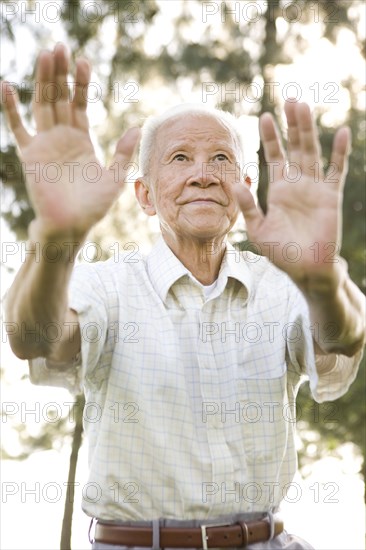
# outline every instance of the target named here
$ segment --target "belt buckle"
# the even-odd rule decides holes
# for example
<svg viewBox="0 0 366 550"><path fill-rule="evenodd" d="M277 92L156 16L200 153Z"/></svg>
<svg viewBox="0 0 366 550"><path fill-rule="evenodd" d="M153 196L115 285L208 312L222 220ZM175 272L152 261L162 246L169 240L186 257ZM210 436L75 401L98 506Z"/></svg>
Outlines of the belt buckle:
<svg viewBox="0 0 366 550"><path fill-rule="evenodd" d="M207 540L208 540L207 532L207 528L218 527L228 526L232 524L230 523L225 522L223 523L219 523L205 524L200 526L201 530L202 542L202 549L204 550L208 550Z"/></svg>

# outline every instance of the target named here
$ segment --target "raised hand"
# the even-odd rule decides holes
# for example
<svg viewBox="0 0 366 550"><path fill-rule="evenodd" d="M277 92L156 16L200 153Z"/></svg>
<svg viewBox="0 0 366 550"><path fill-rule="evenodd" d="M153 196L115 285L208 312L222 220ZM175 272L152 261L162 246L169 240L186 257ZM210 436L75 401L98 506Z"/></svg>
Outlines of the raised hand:
<svg viewBox="0 0 366 550"><path fill-rule="evenodd" d="M27 190L36 215L33 226L44 235L51 237L73 237L82 239L93 225L103 217L121 190L126 176L126 164L131 157L139 139L139 129L131 129L119 140L110 169L103 168L96 156L89 134L89 124L86 112L87 104L87 88L90 81L90 67L86 59L78 59L76 63L75 86L73 96L70 100L67 79L69 64L67 49L61 44L57 44L53 52L43 51L38 58L36 73L36 92L33 104L33 113L37 131L36 136L31 136L25 128L18 111L18 99L6 82L2 83L3 89L4 106L9 123L19 147L21 159L25 170Z"/></svg>
<svg viewBox="0 0 366 550"><path fill-rule="evenodd" d="M341 221L342 193L346 175L350 141L350 130L345 127L338 130L334 139L330 167L325 175L323 168L321 150L315 125L308 105L302 103L286 102L285 110L288 124L288 164L284 153L278 131L272 116L268 113L263 114L260 121L260 131L266 159L269 167L269 185L266 216L255 204L253 198L248 189L238 185L236 190L239 204L245 218L250 239L260 247L264 254L268 256L274 264L289 274L299 286L305 287L308 280L330 275L339 259L341 239Z"/></svg>

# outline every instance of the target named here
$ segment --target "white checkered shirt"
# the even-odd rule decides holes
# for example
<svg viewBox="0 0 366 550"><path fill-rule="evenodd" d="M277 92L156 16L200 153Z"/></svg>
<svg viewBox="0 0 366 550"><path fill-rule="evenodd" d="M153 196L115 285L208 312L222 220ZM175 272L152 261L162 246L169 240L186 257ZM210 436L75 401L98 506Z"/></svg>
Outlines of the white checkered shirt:
<svg viewBox="0 0 366 550"><path fill-rule="evenodd" d="M289 278L266 259L248 252L240 253L228 244L213 294L206 301L201 287L161 238L146 258L129 254L109 261L76 265L70 287L70 307L78 312L82 335L81 366L74 365L66 370L48 369L44 360L31 361L31 379L36 383L74 385L80 380L86 394L85 427L89 441L90 474L88 488L84 493L83 508L88 515L107 520L149 520L157 518L202 519L237 513L267 511L277 506L285 495L297 467L295 444L295 396L304 373L309 376L311 390L316 401L333 400L345 393L355 377L360 357L328 356L318 360L334 362L333 371L321 377L317 376L307 304L302 295Z"/></svg>

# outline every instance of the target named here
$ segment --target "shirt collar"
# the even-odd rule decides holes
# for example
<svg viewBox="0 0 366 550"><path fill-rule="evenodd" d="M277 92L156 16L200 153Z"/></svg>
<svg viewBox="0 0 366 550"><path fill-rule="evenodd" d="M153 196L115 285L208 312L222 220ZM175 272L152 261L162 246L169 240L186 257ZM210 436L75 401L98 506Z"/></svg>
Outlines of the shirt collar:
<svg viewBox="0 0 366 550"><path fill-rule="evenodd" d="M228 242L226 242L226 248L220 269L219 276L219 280L221 277L226 279L230 277L239 281L246 288L248 295L249 295L252 288L253 278L245 256L241 251L234 247Z"/></svg>
<svg viewBox="0 0 366 550"><path fill-rule="evenodd" d="M163 302L165 302L170 287L179 279L185 275L191 276L190 272L175 255L165 242L161 235L147 257L147 269L150 279L155 290ZM229 243L227 242L224 256L220 267L217 290L222 291L225 287L230 276L243 284L249 294L252 287L252 276L248 266L242 254Z"/></svg>
<svg viewBox="0 0 366 550"><path fill-rule="evenodd" d="M147 257L147 269L150 279L155 290L164 303L170 287L180 278L185 275L189 275L189 271L174 254L165 242L161 235L158 240Z"/></svg>

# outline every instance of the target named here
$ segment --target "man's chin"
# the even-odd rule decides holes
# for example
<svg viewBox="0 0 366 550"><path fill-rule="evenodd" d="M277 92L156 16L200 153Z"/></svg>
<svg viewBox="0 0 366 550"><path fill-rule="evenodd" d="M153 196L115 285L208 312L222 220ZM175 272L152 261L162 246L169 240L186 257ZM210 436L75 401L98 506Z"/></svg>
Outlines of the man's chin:
<svg viewBox="0 0 366 550"><path fill-rule="evenodd" d="M207 216L193 220L185 218L178 223L166 225L160 222L160 227L163 234L168 239L174 237L188 241L194 240L198 241L213 241L225 237L228 233L231 227L227 220L224 220L218 216Z"/></svg>
<svg viewBox="0 0 366 550"><path fill-rule="evenodd" d="M204 224L206 225L191 226L187 232L187 237L199 240L205 241L210 240L214 240L227 233L224 229L218 230L218 225L210 224L211 225Z"/></svg>

